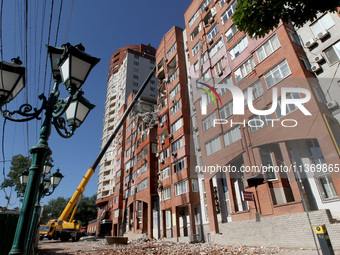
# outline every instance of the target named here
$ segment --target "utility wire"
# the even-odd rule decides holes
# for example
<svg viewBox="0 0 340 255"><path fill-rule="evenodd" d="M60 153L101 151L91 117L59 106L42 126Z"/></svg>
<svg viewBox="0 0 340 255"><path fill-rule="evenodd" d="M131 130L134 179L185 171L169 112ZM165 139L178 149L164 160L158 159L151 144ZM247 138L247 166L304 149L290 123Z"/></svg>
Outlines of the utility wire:
<svg viewBox="0 0 340 255"><path fill-rule="evenodd" d="M51 32L52 20L53 14L54 0L52 0L51 6L50 19L49 27L48 40L47 44L50 45L50 38ZM46 87L46 83L47 69L48 56L46 55L45 67L44 82L44 86L43 91L45 92ZM48 91L48 96L50 92L51 91Z"/></svg>

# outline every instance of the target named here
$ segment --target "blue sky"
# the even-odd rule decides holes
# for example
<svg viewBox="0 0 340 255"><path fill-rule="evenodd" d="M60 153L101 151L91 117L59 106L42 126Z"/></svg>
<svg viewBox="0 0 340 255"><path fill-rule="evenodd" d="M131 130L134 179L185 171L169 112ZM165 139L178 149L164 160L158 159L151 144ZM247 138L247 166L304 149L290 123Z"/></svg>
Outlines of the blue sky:
<svg viewBox="0 0 340 255"><path fill-rule="evenodd" d="M55 168L59 167L65 177L52 196L43 199L41 204L46 204L50 199L60 196L71 197L86 171L90 167L100 151L102 128L109 61L112 54L121 47L143 43L150 44L157 48L164 34L168 32L174 25L184 28L184 13L190 4L192 0L182 0L168 1L162 0L126 1L58 0L54 2L50 38L50 45L54 45L56 40L60 3L63 2L58 35L57 46L69 42L74 45L80 42L84 45L87 53L101 59L98 65L93 69L83 87L85 97L97 107L91 111L84 123L70 139L62 139L53 128L49 143L52 152ZM46 53L45 46L48 42L51 6L51 0L44 7L43 0L29 1L28 12L27 38L25 31L25 8L20 1L12 1L6 0L3 5L2 28L1 32L2 40L2 61L10 61L12 57L20 56L27 70L27 81L25 90L12 102L7 105L8 109L15 110L26 100L35 107L39 107L38 96L41 92L49 93L50 68L47 64L46 79L44 78ZM4 140L0 140L5 150L1 149L1 159L10 160L13 155L21 154L28 156L28 149L37 143L41 121L32 121L28 124L6 121ZM85 189L84 196L91 196L96 193L98 168ZM1 168L7 176L11 163L6 161L5 168L1 164ZM0 191L0 206L5 206L4 192ZM14 195L11 201L16 203L10 207L20 206ZM5 120L1 117L0 122L2 134ZM4 177L2 170L0 176L0 183ZM70 10L72 11L71 19L69 16ZM44 19L42 13L45 13Z"/></svg>

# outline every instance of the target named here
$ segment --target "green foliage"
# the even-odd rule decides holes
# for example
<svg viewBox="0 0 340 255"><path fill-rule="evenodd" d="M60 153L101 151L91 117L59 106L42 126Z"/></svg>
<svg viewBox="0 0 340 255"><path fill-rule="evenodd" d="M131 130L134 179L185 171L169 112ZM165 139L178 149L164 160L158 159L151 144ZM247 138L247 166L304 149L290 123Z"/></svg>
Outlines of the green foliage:
<svg viewBox="0 0 340 255"><path fill-rule="evenodd" d="M1 189L10 188L14 188L15 192L17 193L17 197L23 197L24 191L24 186L20 184L20 176L22 172L30 166L31 162L30 158L20 154L12 157L11 165L9 173L7 174L7 178L4 179L0 186Z"/></svg>
<svg viewBox="0 0 340 255"><path fill-rule="evenodd" d="M95 195L91 197L83 197L80 201L74 219L81 221L83 226L87 226L88 222L96 218L97 214L96 199L96 195ZM69 199L64 198L62 197L58 197L58 198L50 200L46 206L45 204L43 211L42 216L40 220L41 224L46 224L48 220L53 219L58 219L58 218L61 214L65 208L69 200Z"/></svg>
<svg viewBox="0 0 340 255"><path fill-rule="evenodd" d="M281 20L285 23L291 22L298 27L303 26L308 21L312 21L315 19L318 12L322 13L327 11L334 12L340 4L340 0L332 1L324 1L321 5L319 1L303 0L290 1L284 0L238 0L236 10L232 18L239 30L247 32L249 36L262 37L273 29L276 28Z"/></svg>

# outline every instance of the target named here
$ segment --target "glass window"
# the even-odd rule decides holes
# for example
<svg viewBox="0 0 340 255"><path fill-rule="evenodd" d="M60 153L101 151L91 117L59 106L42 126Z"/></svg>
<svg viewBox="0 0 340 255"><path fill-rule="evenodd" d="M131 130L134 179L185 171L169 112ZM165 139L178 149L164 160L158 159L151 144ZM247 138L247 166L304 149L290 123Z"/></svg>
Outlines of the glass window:
<svg viewBox="0 0 340 255"><path fill-rule="evenodd" d="M238 42L237 43L236 45L231 48L229 52L230 52L231 60L235 59L239 54L245 50L246 47L247 49L248 44L248 40L246 36L244 37Z"/></svg>
<svg viewBox="0 0 340 255"><path fill-rule="evenodd" d="M178 160L173 163L173 169L174 173L177 173L184 169L186 167L185 164L185 159L184 157Z"/></svg>
<svg viewBox="0 0 340 255"><path fill-rule="evenodd" d="M171 198L171 187L168 187L162 190L162 201L164 201Z"/></svg>
<svg viewBox="0 0 340 255"><path fill-rule="evenodd" d="M241 135L240 126L238 126L228 131L223 135L225 147L230 145L235 142L242 139Z"/></svg>
<svg viewBox="0 0 340 255"><path fill-rule="evenodd" d="M340 41L339 41L333 45L325 50L324 52L328 61L330 65L332 65L340 60Z"/></svg>
<svg viewBox="0 0 340 255"><path fill-rule="evenodd" d="M275 111L277 118L280 118L284 116L284 115L281 114L281 98L280 100L279 98L277 107ZM286 107L286 115L296 110L298 108L294 105L296 104L287 104ZM295 93L288 93L286 96L287 99L300 99L301 97L299 93L293 92Z"/></svg>
<svg viewBox="0 0 340 255"><path fill-rule="evenodd" d="M177 183L175 183L175 196L177 196L188 192L187 185L187 180L182 181Z"/></svg>
<svg viewBox="0 0 340 255"><path fill-rule="evenodd" d="M221 107L219 111L220 115L221 120L222 119L225 119L229 117L233 114L233 101L229 101L229 102L225 104L225 105Z"/></svg>
<svg viewBox="0 0 340 255"><path fill-rule="evenodd" d="M262 163L263 166L267 167L266 171L265 172L265 176L267 181L271 180L275 180L277 179L276 174L273 167L274 165L271 153L269 150L261 149L260 152Z"/></svg>
<svg viewBox="0 0 340 255"><path fill-rule="evenodd" d="M180 101L179 100L176 102L175 103L170 109L170 113L172 117L180 108L182 106L180 105Z"/></svg>
<svg viewBox="0 0 340 255"><path fill-rule="evenodd" d="M329 13L326 14L317 20L317 21L310 25L310 27L315 36L318 36L319 33L322 33L331 28L334 24L334 22L331 17Z"/></svg>
<svg viewBox="0 0 340 255"><path fill-rule="evenodd" d="M170 177L170 167L167 167L161 170L161 179L163 180L169 177Z"/></svg>
<svg viewBox="0 0 340 255"><path fill-rule="evenodd" d="M178 84L170 91L169 95L169 99L172 100L172 99L179 91L179 84Z"/></svg>
<svg viewBox="0 0 340 255"><path fill-rule="evenodd" d="M260 63L280 47L280 44L276 35L276 34L273 36L262 45L256 52L256 53L258 57Z"/></svg>
<svg viewBox="0 0 340 255"><path fill-rule="evenodd" d="M217 22L209 31L207 35L208 42L209 41L211 40L218 34L219 30Z"/></svg>
<svg viewBox="0 0 340 255"><path fill-rule="evenodd" d="M174 133L182 127L182 118L180 118L171 125L171 133Z"/></svg>
<svg viewBox="0 0 340 255"><path fill-rule="evenodd" d="M208 156L220 150L221 150L221 145L220 138L219 136L211 140L205 144L206 152L207 156Z"/></svg>
<svg viewBox="0 0 340 255"><path fill-rule="evenodd" d="M291 74L291 73L290 69L286 60L285 60L273 68L268 72L265 75L264 73L264 78L268 89L272 87L279 82Z"/></svg>
<svg viewBox="0 0 340 255"><path fill-rule="evenodd" d="M225 34L227 41L229 41L238 31L238 30L235 24L233 24L227 31Z"/></svg>
<svg viewBox="0 0 340 255"><path fill-rule="evenodd" d="M237 5L236 1L234 1L221 16L222 24L223 24L228 20L229 20L231 16L232 16L236 9L236 5Z"/></svg>
<svg viewBox="0 0 340 255"><path fill-rule="evenodd" d="M213 127L213 123L216 118L216 113L214 112L211 114L202 121L203 129L204 132L208 130Z"/></svg>
<svg viewBox="0 0 340 255"><path fill-rule="evenodd" d="M252 133L264 127L270 123L271 121L269 120L272 120L271 115L255 115L251 117L250 116L248 123L251 129L251 131Z"/></svg>
<svg viewBox="0 0 340 255"><path fill-rule="evenodd" d="M255 62L253 57L251 57L251 58L244 62L239 68L235 70L235 77L237 84L240 81L255 69Z"/></svg>
<svg viewBox="0 0 340 255"><path fill-rule="evenodd" d="M252 95L252 100L254 100L260 97L263 93L263 89L262 84L260 80L254 83L254 84L250 86L245 90L243 91L244 95L244 105L246 106L248 103L248 89L251 89Z"/></svg>
<svg viewBox="0 0 340 255"><path fill-rule="evenodd" d="M172 151L174 152L183 147L183 137L181 137L172 144Z"/></svg>

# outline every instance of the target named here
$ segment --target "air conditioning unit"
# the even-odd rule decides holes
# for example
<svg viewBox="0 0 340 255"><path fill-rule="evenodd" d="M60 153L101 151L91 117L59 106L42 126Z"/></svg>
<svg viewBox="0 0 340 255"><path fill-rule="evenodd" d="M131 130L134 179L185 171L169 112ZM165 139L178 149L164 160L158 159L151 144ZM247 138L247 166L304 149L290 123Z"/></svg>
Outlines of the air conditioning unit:
<svg viewBox="0 0 340 255"><path fill-rule="evenodd" d="M338 107L338 103L335 101L331 101L327 103L327 108L329 109L333 109L337 107Z"/></svg>
<svg viewBox="0 0 340 255"><path fill-rule="evenodd" d="M164 164L164 159L159 162L162 164Z"/></svg>
<svg viewBox="0 0 340 255"><path fill-rule="evenodd" d="M172 156L175 157L177 156L177 152L172 152Z"/></svg>
<svg viewBox="0 0 340 255"><path fill-rule="evenodd" d="M125 186L127 186L127 183L125 183Z"/></svg>
<svg viewBox="0 0 340 255"><path fill-rule="evenodd" d="M199 151L201 150L200 145L198 143L196 146L196 150Z"/></svg>
<svg viewBox="0 0 340 255"><path fill-rule="evenodd" d="M216 74L219 76L220 76L224 73L220 70L218 70Z"/></svg>
<svg viewBox="0 0 340 255"><path fill-rule="evenodd" d="M163 127L165 125L162 123L160 123L160 127Z"/></svg>
<svg viewBox="0 0 340 255"><path fill-rule="evenodd" d="M321 70L321 68L319 64L315 63L315 64L311 66L311 68L313 72L317 72L317 71Z"/></svg>
<svg viewBox="0 0 340 255"><path fill-rule="evenodd" d="M170 140L171 139L173 138L173 134L170 133L168 136Z"/></svg>
<svg viewBox="0 0 340 255"><path fill-rule="evenodd" d="M305 44L306 49L307 48L310 48L316 44L316 42L314 38L312 38L308 40Z"/></svg>
<svg viewBox="0 0 340 255"><path fill-rule="evenodd" d="M209 10L209 7L207 5L204 10L207 11Z"/></svg>
<svg viewBox="0 0 340 255"><path fill-rule="evenodd" d="M159 153L158 152L154 155L157 157L159 157Z"/></svg>
<svg viewBox="0 0 340 255"><path fill-rule="evenodd" d="M169 79L168 78L164 78L166 79L163 79L163 83L169 83Z"/></svg>
<svg viewBox="0 0 340 255"><path fill-rule="evenodd" d="M329 35L329 32L327 31L323 31L319 33L318 32L317 36L320 40L324 38Z"/></svg>
<svg viewBox="0 0 340 255"><path fill-rule="evenodd" d="M213 39L209 39L209 41L207 42L209 45L213 44Z"/></svg>
<svg viewBox="0 0 340 255"><path fill-rule="evenodd" d="M324 58L322 54L319 54L315 56L314 60L318 63L319 63L324 60Z"/></svg>
<svg viewBox="0 0 340 255"><path fill-rule="evenodd" d="M165 142L165 140L163 138L161 141L162 146Z"/></svg>
<svg viewBox="0 0 340 255"><path fill-rule="evenodd" d="M198 131L198 126L194 125L196 126L193 126L193 130L196 131Z"/></svg>
<svg viewBox="0 0 340 255"><path fill-rule="evenodd" d="M214 18L212 17L211 16L208 20L208 23L211 24L214 22Z"/></svg>
<svg viewBox="0 0 340 255"><path fill-rule="evenodd" d="M173 101L172 99L172 103L175 104L178 102L174 99Z"/></svg>
<svg viewBox="0 0 340 255"><path fill-rule="evenodd" d="M164 62L168 62L168 59L166 58L165 57Z"/></svg>

